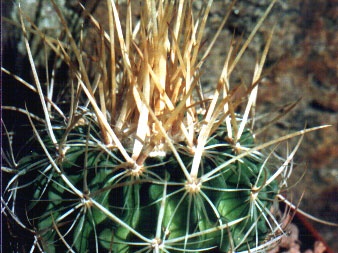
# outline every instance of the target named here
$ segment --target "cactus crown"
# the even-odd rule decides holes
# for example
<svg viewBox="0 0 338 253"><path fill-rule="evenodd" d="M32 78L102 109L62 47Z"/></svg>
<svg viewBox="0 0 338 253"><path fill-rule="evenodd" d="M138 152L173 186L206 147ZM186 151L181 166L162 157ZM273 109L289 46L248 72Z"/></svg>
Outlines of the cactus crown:
<svg viewBox="0 0 338 253"><path fill-rule="evenodd" d="M192 1L127 1L125 8L126 18L122 25L119 12L123 8L113 1L107 0L107 17L109 25L106 32L92 15L83 7L83 11L97 32L96 53L82 48L82 41L75 40L62 13L52 0L56 12L64 29L65 41L46 36L32 24L27 28L23 21L25 14L20 13L23 34L30 32L44 38L44 42L69 69L69 81L64 89L66 103L59 103L51 82L45 87L40 83L27 39L26 44L36 86L20 81L39 95L44 113L43 123L37 123L31 112L26 112L33 130L36 144L32 151L18 160L7 158L8 167L16 172L7 185L4 196L7 214L13 216L26 229L32 232L36 239L33 247L48 252L195 252L218 250L222 252L250 252L261 251L275 243L283 232L283 228L275 213L278 196L292 169L291 162L299 143L279 167L270 162L271 152L263 151L268 147L311 130L305 130L262 144L257 144L254 135L252 110L255 106L259 82L271 39L270 35L260 61L255 66L253 80L242 97L237 89L230 86L230 77L240 58L273 5L273 1L246 41L230 45L219 80L210 97L206 97L200 82L204 63L235 2L231 4L218 31L206 47L203 34L212 1L204 3L198 15L194 14ZM26 188L33 189L27 208L29 223L20 221L13 211L18 204L14 197ZM140 17L133 17L133 8L140 9ZM245 109L242 114L236 109L241 103ZM28 175L35 180L24 181ZM207 49L201 54L202 46Z"/></svg>

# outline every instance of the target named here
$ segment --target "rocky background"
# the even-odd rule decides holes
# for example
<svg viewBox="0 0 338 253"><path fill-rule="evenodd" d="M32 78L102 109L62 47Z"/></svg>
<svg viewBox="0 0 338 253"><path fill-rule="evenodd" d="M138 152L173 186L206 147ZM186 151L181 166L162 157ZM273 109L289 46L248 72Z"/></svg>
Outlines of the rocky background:
<svg viewBox="0 0 338 253"><path fill-rule="evenodd" d="M312 133L306 136L298 152L296 159L299 165L295 168L291 184L298 182L296 186L291 189L294 201L298 200L304 191L304 196L300 205L301 209L317 217L338 223L338 92L338 1L318 1L306 0L304 1L281 1L275 7L274 11L261 30L263 34L269 31L273 25L276 25L274 37L269 56L268 61L272 66L271 72L267 76L260 88L258 112L265 113L291 102L301 99L296 107L280 122L265 132L267 138L291 131L301 129L305 126L310 127L327 124L333 125L329 128ZM242 18L250 25L250 14L259 12L261 6L255 3L261 3L265 1L239 1L239 26L241 26ZM313 223L330 246L334 252L338 252L338 229ZM256 45L258 49L263 40L258 40ZM305 173L304 178L299 182L297 181ZM248 63L255 58L249 57Z"/></svg>
<svg viewBox="0 0 338 253"><path fill-rule="evenodd" d="M266 65L266 73L260 85L257 115L280 111L286 105L298 101L297 106L283 118L258 137L262 141L304 128L329 124L333 126L306 135L296 157L296 163L290 185L297 184L289 190L288 196L296 203L304 195L299 207L303 210L321 219L338 223L338 49L338 0L280 0L276 5L254 40L234 74L234 79L244 84L250 83L255 62L259 57L272 26L276 27ZM270 0L238 0L231 15L205 65L203 83L206 87L215 84L222 68L230 42L234 35L237 40L242 36L246 37L269 4ZM207 27L206 41L212 37L227 10L230 0L216 1L211 10L209 23ZM18 45L15 27L3 23L2 38L4 56L17 54L19 60L22 56L14 45ZM338 252L338 229L320 224L311 222L319 232L334 252ZM105 27L107 21L105 17L105 1L84 1ZM36 8L30 11L42 20L43 16L36 15L46 2L45 8L49 7L48 1L36 1ZM59 1L63 7L76 13L75 1ZM15 17L9 4L4 4L5 16ZM202 1L194 1L194 6L198 9ZM270 113L263 117L268 120ZM3 57L3 66L7 60ZM306 235L302 242L306 244ZM16 68L20 70L17 64Z"/></svg>

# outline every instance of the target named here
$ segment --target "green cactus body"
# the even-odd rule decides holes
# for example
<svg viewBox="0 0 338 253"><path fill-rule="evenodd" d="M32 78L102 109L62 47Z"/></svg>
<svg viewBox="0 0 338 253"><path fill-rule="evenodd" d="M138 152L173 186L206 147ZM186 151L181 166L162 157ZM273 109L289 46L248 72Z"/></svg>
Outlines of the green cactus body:
<svg viewBox="0 0 338 253"><path fill-rule="evenodd" d="M66 34L65 42L43 36L42 32L32 28L55 53L58 61L62 60L71 72L64 96L51 95L50 86L42 88L32 59L31 64L37 88L33 88L22 82L39 94L44 114L43 125L37 125L33 114L26 111L35 137L34 147L17 162L7 158L8 166L17 173L10 179L4 195L5 211L14 217L17 203L14 196L29 188L24 205L29 206L27 213L29 230L36 239L35 247L49 253L64 252L112 252L121 253L144 252L162 253L175 252L256 252L269 246L269 238L283 232L272 208L283 185L280 179L286 181L289 164L295 152L291 154L280 169L270 163L270 151L265 149L297 135L303 135L305 131L266 143L260 144L256 143L253 122L249 113L255 105L258 85L271 38L269 38L260 63L256 67L253 80L242 98L237 98L236 89L232 90L229 83L232 71L257 30L253 31L246 41L234 55L232 44L221 75L211 98L204 98L199 83L202 66L209 51L200 56L203 45L203 32L212 1L206 1L196 17L194 12L193 1L127 1L125 8L127 17L125 27L120 23L118 5L113 1L108 1L109 34L105 33L94 17L84 12L91 24L98 32L97 52L92 54L82 49L85 41L75 42L58 6L53 5ZM140 23L133 24L132 7L140 11L140 16L134 17ZM258 25L260 25L274 4L273 0ZM236 107L247 100L244 112ZM28 56L32 55L26 37ZM229 14L236 1L232 1ZM23 34L27 32L22 22Z"/></svg>
<svg viewBox="0 0 338 253"><path fill-rule="evenodd" d="M144 164L144 175L136 176L131 173L132 169L123 163L119 152L114 148L108 152L95 145L97 128L93 126L78 126L69 134L65 145L67 148L63 159L55 159L64 174L77 189L82 189L86 196L81 200L71 194L61 176L52 169L46 170L47 160L41 163L41 156L35 154L23 158L19 164L23 169L29 164L37 164L32 169L40 171L39 178L34 185L35 191L31 199L40 199L32 203L31 212L42 211L43 215L33 218L38 228L49 252L61 252L67 248L58 238L58 233L66 234L71 244L67 245L83 253L88 249L100 248L117 252L135 252L143 247L138 244L139 238L124 226L112 221L98 209L84 200L92 198L109 210L125 223L136 230L141 234L150 238L155 238L157 223L161 220L161 240L169 242L178 238L186 238L174 243L170 252L178 252L183 248L188 250L211 247L217 247L226 253L231 244L240 250L245 250L247 246L254 247L257 240L261 241L268 233L267 222L252 201L252 186L256 184L260 186L270 175L268 168L263 168L260 158L245 157L226 166L214 177L202 185L203 194L186 192L184 175L175 169L180 166L169 152L164 157L149 157ZM206 145L207 152L202 161L203 173L207 173L236 156L235 151L225 139L226 133L221 132ZM270 209L278 190L275 181L257 191L257 197L262 209ZM228 229L203 232L245 217L244 220ZM251 134L246 130L245 139L241 142L242 147L255 145ZM193 157L181 152L181 157L187 167L191 165ZM53 149L53 145L45 135L45 143L49 143L47 148ZM59 139L64 135L59 129ZM163 207L163 217L159 218Z"/></svg>

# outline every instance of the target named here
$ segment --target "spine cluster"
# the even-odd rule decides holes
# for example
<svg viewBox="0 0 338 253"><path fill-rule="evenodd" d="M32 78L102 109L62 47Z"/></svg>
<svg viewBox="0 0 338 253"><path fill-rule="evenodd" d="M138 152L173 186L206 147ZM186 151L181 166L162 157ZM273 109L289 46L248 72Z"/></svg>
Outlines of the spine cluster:
<svg viewBox="0 0 338 253"><path fill-rule="evenodd" d="M231 86L231 75L258 29L276 1L272 1L265 13L244 42L231 44L218 82L213 89L211 97L207 98L200 82L204 64L236 1L231 3L217 32L208 45L204 45L203 33L213 1L205 1L197 15L194 11L193 1L177 1L161 0L129 1L120 5L111 0L107 0L107 19L109 24L106 29L80 4L87 23L97 32L95 53L83 48L86 30L80 31L79 41L75 39L60 8L51 0L52 5L63 29L58 39L47 36L33 24L26 26L24 10L20 12L22 31L33 75L34 86L5 69L1 69L36 93L41 101L41 117L21 108L15 110L26 114L33 133L29 151L17 159L10 148L5 167L11 174L2 199L5 214L34 236L33 250L44 252L155 252L259 252L275 245L283 231L282 223L276 215L281 191L292 171L292 160L300 141L279 166L271 162L272 151L266 148L315 129L303 130L260 145L254 138L254 113L260 78L271 39L271 34L260 60L255 67L252 83L247 84L243 97L238 95L236 85ZM28 33L36 34L53 53L55 61L52 78L46 85L41 83L28 40ZM60 66L69 68L69 79L66 85L57 83L56 70ZM25 219L16 210L23 207L27 209ZM139 10L140 16L133 17L133 8ZM125 20L119 19L122 12L127 15ZM23 196L24 202L17 201L17 196Z"/></svg>

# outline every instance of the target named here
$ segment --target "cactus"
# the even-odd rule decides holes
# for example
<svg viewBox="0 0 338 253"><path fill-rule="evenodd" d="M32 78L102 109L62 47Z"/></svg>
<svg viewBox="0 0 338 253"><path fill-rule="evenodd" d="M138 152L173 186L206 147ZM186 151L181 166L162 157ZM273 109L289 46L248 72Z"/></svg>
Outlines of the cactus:
<svg viewBox="0 0 338 253"><path fill-rule="evenodd" d="M257 30L276 1L272 2L244 44L231 44L220 78L211 97L207 99L199 82L205 60L218 34L212 39L203 55L200 50L203 45L203 33L212 0L204 4L198 16L193 12L192 1L128 1L125 10L127 17L124 27L119 17L122 6L107 0L109 26L106 33L95 18L83 9L92 26L96 28L98 41L96 54L82 48L82 42L74 39L60 10L52 1L55 11L67 37L62 41L44 35L37 27L32 26L28 29L23 21L25 14L21 13L21 26L24 36L31 32L44 39L44 43L69 70L69 80L65 87L53 88L51 79L46 87L42 85L30 53L30 46L26 38L26 45L34 79L34 86L20 80L27 87L35 91L41 100L43 116L39 117L24 109L33 132L29 151L16 159L12 154L5 156L3 170L13 174L4 190L2 201L4 213L33 234L35 239L32 248L46 252L260 252L274 245L284 232L276 212L280 195L292 169L292 159L299 146L300 141L280 165L272 161L273 150L268 148L315 129L302 130L262 144L255 139L254 118L253 110L263 66L271 40L271 33L261 58L254 70L253 82L248 85L244 96L240 97L235 85L230 86L231 74ZM19 216L16 211L19 206L26 208L28 221ZM139 20L132 16L132 8L140 8ZM15 199L24 192L27 203L20 203ZM219 30L220 31L233 7L233 0ZM3 68L4 72L19 80L21 79ZM245 109L243 113L237 108L241 103ZM59 96L52 92L62 90Z"/></svg>

